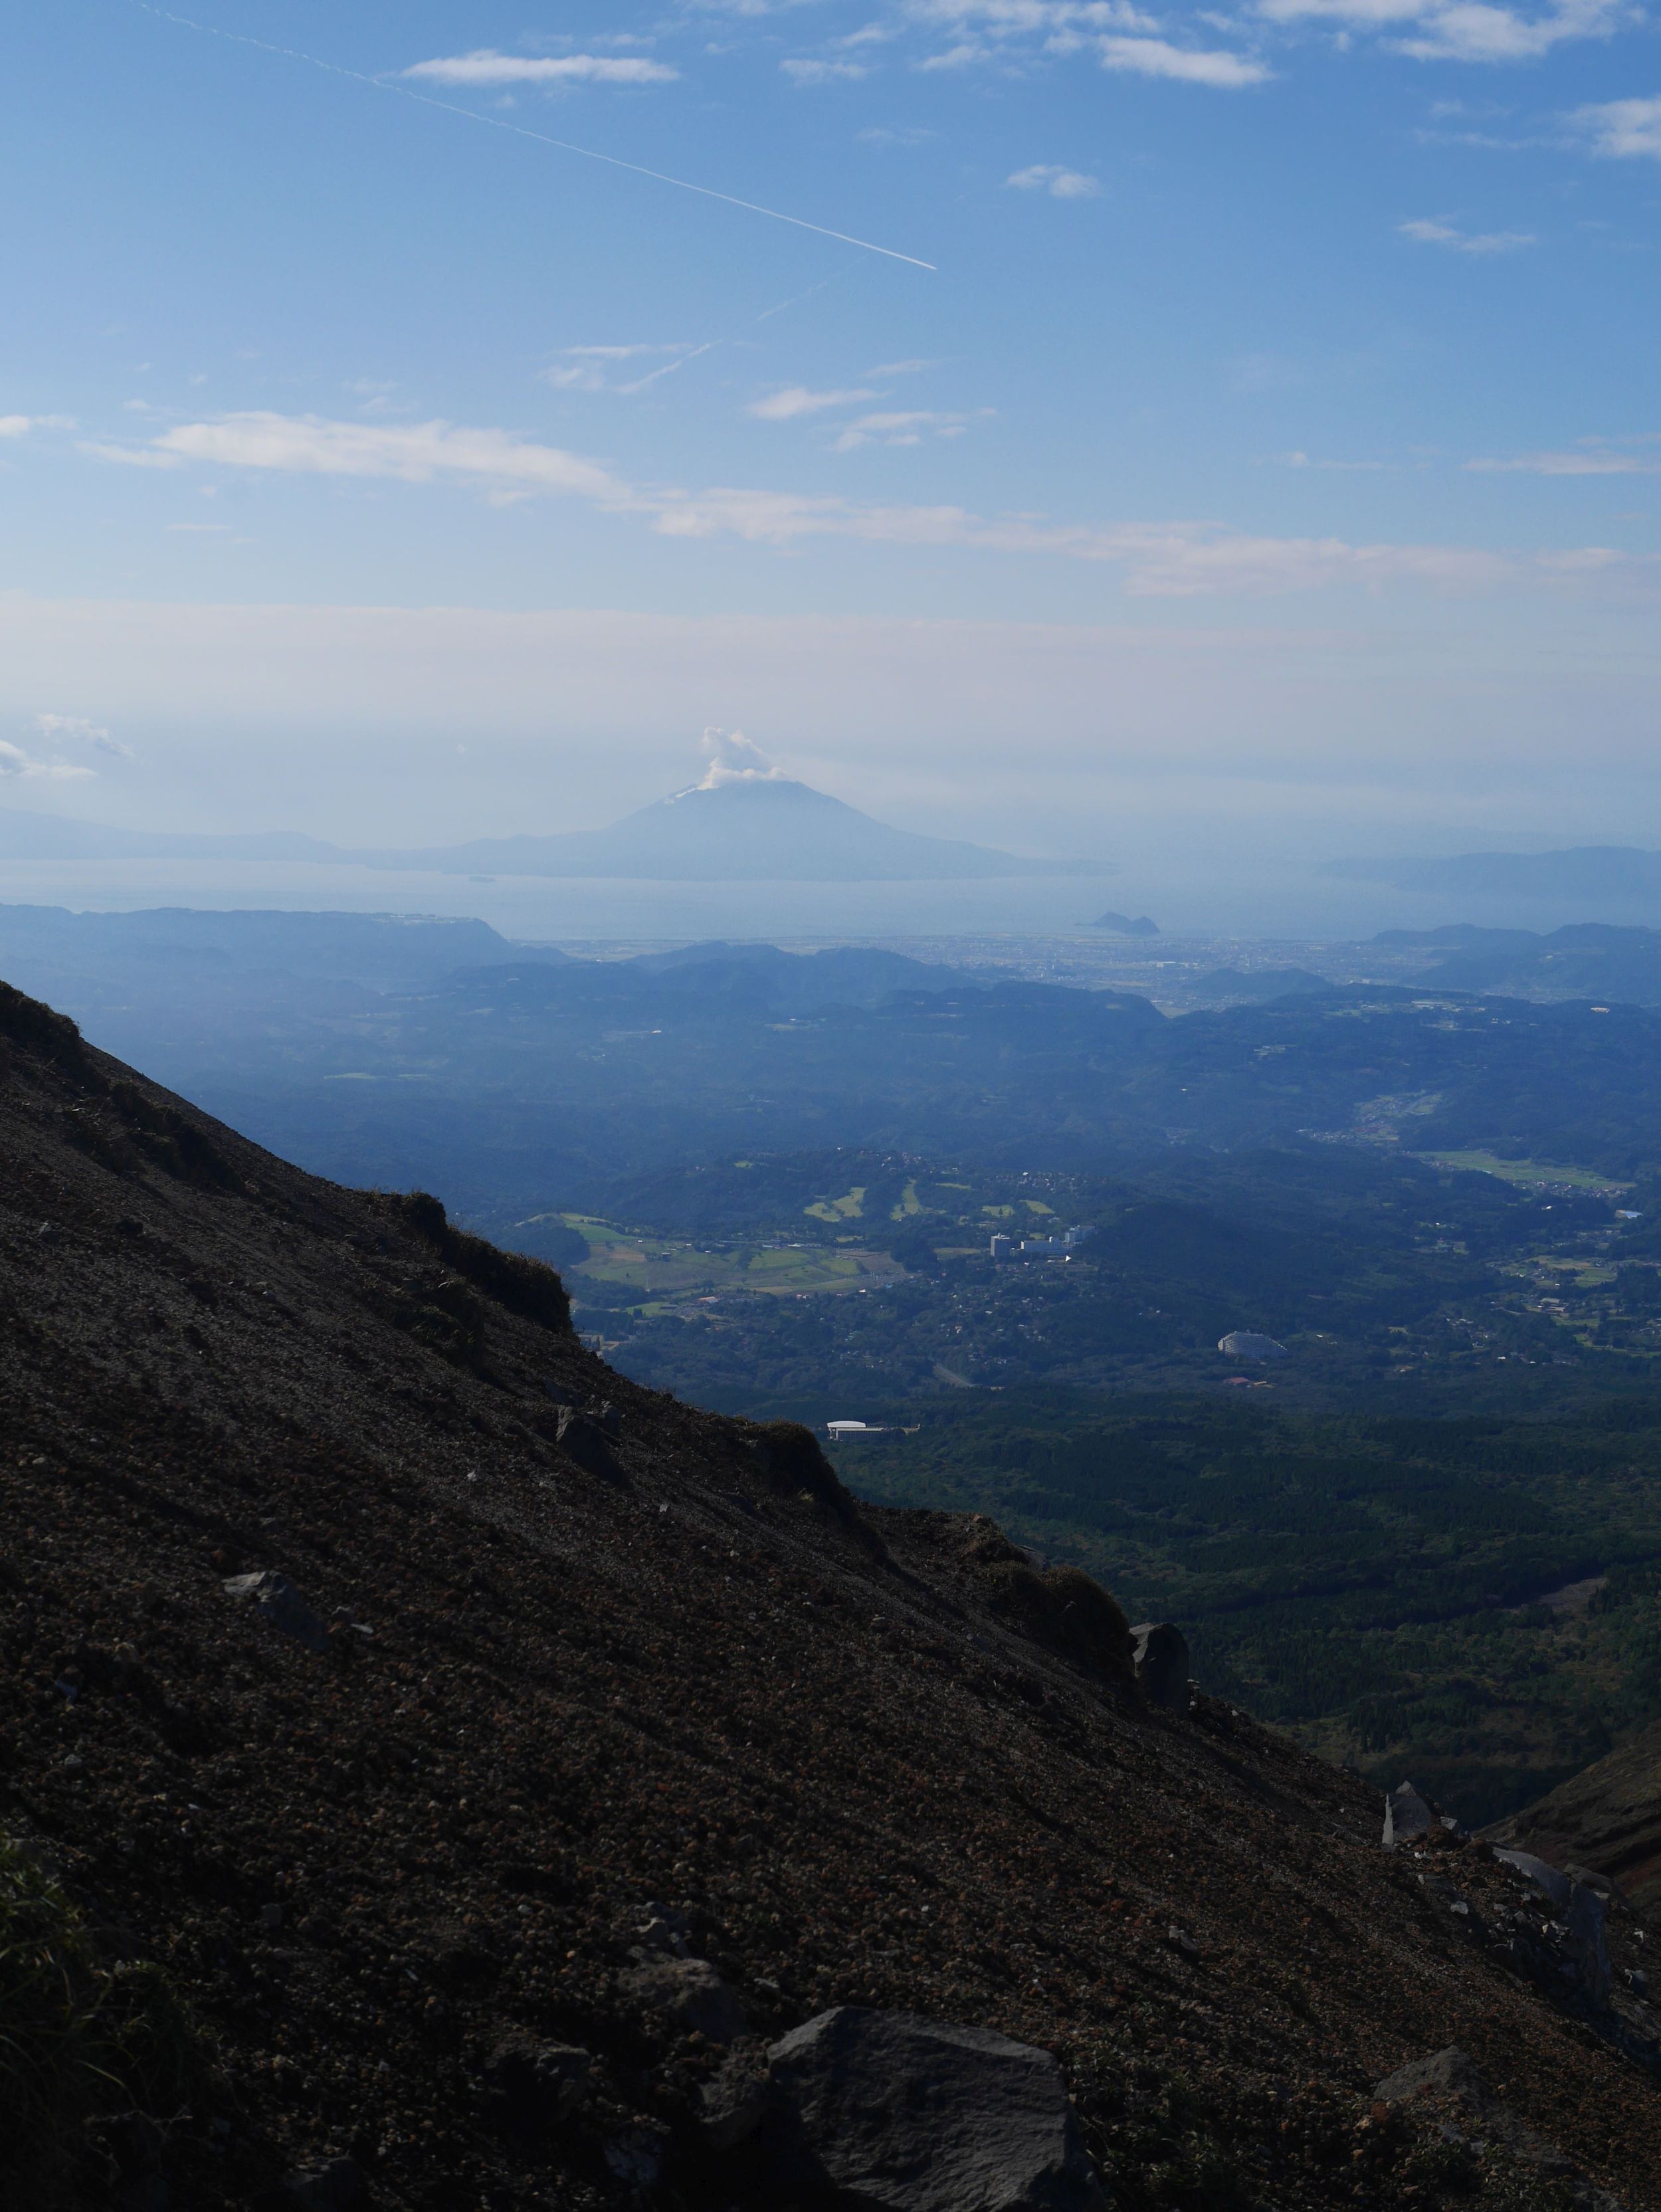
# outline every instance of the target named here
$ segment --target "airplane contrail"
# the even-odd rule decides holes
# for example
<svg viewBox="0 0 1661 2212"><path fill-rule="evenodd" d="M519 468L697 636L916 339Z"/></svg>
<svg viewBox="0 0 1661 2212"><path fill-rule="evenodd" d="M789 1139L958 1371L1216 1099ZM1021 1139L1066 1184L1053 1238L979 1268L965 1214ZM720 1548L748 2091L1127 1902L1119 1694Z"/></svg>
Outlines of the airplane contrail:
<svg viewBox="0 0 1661 2212"><path fill-rule="evenodd" d="M204 34L301 62L314 68L472 121L635 173L933 273L938 267L920 258L682 179L409 88L406 86L304 52L191 19L147 0L131 0L130 3L162 21Z"/></svg>

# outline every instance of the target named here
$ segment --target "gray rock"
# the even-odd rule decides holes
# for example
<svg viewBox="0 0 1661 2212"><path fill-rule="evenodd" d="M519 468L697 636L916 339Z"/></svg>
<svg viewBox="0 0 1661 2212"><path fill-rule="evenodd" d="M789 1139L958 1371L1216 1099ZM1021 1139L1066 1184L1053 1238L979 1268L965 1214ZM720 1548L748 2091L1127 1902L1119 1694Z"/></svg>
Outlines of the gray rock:
<svg viewBox="0 0 1661 2212"><path fill-rule="evenodd" d="M1409 1783L1404 1782L1387 1796L1381 1846L1388 1850L1434 1831L1442 1825L1438 1809Z"/></svg>
<svg viewBox="0 0 1661 2212"><path fill-rule="evenodd" d="M649 1954L666 1953L680 1959L689 1955L690 1923L686 1916L678 1911L648 1903L646 1921L640 1929L640 1943L633 1954L638 1960Z"/></svg>
<svg viewBox="0 0 1661 2212"><path fill-rule="evenodd" d="M221 1584L227 1596L251 1604L271 1626L315 1651L326 1651L330 1647L326 1627L291 1581L278 1572L268 1571L228 1577Z"/></svg>
<svg viewBox="0 0 1661 2212"><path fill-rule="evenodd" d="M566 1406L558 1415L556 1438L561 1448L585 1471L607 1479L615 1478L619 1470L604 1427L592 1415Z"/></svg>
<svg viewBox="0 0 1661 2212"><path fill-rule="evenodd" d="M736 1995L707 1960L661 1954L646 1956L640 1964L620 1976L620 1985L625 1995L643 2008L664 2012L686 2030L701 2033L711 2043L728 2044L743 2033L747 2022Z"/></svg>
<svg viewBox="0 0 1661 2212"><path fill-rule="evenodd" d="M594 2068L591 2055L581 2047L526 2038L511 2039L497 2047L482 2073L479 2087L486 2117L506 2134L530 2143L569 2118L586 2099Z"/></svg>
<svg viewBox="0 0 1661 2212"><path fill-rule="evenodd" d="M1456 2046L1451 2046L1401 2068L1377 2085L1373 2095L1385 2104L1398 2104L1424 2092L1449 2096L1464 2104L1480 2122L1483 2134L1501 2144L1515 2159L1566 2185L1570 2200L1585 2212L1622 2212L1618 2202L1587 2179L1561 2150L1532 2130L1515 2112L1500 2104L1471 2059Z"/></svg>
<svg viewBox="0 0 1661 2212"><path fill-rule="evenodd" d="M828 2192L831 2203L860 2212L1105 2212L1107 2200L1082 2144L1054 2056L988 2031L904 2014L846 2007L826 2011L782 2039L769 2050L773 2104L757 2139L769 2155L780 2203L794 2193Z"/></svg>
<svg viewBox="0 0 1661 2212"><path fill-rule="evenodd" d="M1625 1977L1626 1985L1634 1996L1641 2000L1647 1999L1649 1993L1649 1978L1646 1971L1637 1968L1626 1969Z"/></svg>
<svg viewBox="0 0 1661 2212"><path fill-rule="evenodd" d="M766 2047L758 2040L746 2038L731 2051L718 2073L705 2084L700 2094L700 2127L706 2142L717 2151L732 2148L752 2136L769 2110L772 2100L770 2063Z"/></svg>
<svg viewBox="0 0 1661 2212"><path fill-rule="evenodd" d="M1457 2046L1449 2046L1426 2057L1409 2063L1379 2083L1374 2091L1375 2099L1388 2105L1404 2101L1422 2091L1454 2096L1480 2110L1492 2103L1492 2094L1474 2061Z"/></svg>
<svg viewBox="0 0 1661 2212"><path fill-rule="evenodd" d="M1186 1713L1191 1702L1188 1646L1180 1631L1171 1623L1145 1623L1131 1628L1133 1664L1137 1680L1149 1704L1168 1710Z"/></svg>
<svg viewBox="0 0 1661 2212"><path fill-rule="evenodd" d="M1499 1849L1495 1854L1497 1858L1522 1875L1560 1908L1570 1906L1574 1885L1567 1875L1531 1853L1508 1849Z"/></svg>
<svg viewBox="0 0 1661 2212"><path fill-rule="evenodd" d="M1583 1885L1599 1897L1607 1907L1629 1910L1623 1892L1610 1878L1593 1869L1573 1862L1567 1862L1563 1870L1572 1880Z"/></svg>
<svg viewBox="0 0 1661 2212"><path fill-rule="evenodd" d="M1607 1941L1606 1911L1603 1899L1587 1886L1575 1881L1572 1890L1568 1914L1568 1931L1562 1948L1566 1961L1573 1966L1578 1989L1588 2003L1597 2008L1608 2004L1611 1990L1612 1978Z"/></svg>

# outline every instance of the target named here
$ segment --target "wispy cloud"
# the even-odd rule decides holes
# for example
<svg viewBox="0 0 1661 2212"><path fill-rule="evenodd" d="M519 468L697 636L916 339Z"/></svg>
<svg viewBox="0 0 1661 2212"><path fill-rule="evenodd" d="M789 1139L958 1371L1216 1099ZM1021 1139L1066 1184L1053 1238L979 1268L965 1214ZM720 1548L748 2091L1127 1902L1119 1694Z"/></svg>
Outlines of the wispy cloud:
<svg viewBox="0 0 1661 2212"><path fill-rule="evenodd" d="M750 403L746 411L756 419L770 422L783 422L828 410L862 404L879 397L877 391L864 387L816 390L800 386L785 386Z"/></svg>
<svg viewBox="0 0 1661 2212"><path fill-rule="evenodd" d="M925 57L917 66L924 72L949 73L964 70L992 58L992 49L975 41L961 41L952 46Z"/></svg>
<svg viewBox="0 0 1661 2212"><path fill-rule="evenodd" d="M1619 441L1589 438L1566 450L1540 452L1505 459L1477 458L1464 463L1465 469L1477 472L1524 473L1548 477L1609 477L1661 475L1661 436Z"/></svg>
<svg viewBox="0 0 1661 2212"><path fill-rule="evenodd" d="M129 749L113 737L108 729L82 718L47 712L35 715L31 724L34 749L29 750L9 741L0 740L0 780L82 781L93 777L97 771L84 763L63 757L65 752L89 749L115 757L131 758Z"/></svg>
<svg viewBox="0 0 1661 2212"><path fill-rule="evenodd" d="M919 410L872 413L860 417L840 432L834 443L834 450L844 453L876 442L892 447L914 447L931 436L954 438L961 436L973 420L988 418L993 410L987 409L968 413L951 413Z"/></svg>
<svg viewBox="0 0 1661 2212"><path fill-rule="evenodd" d="M809 58L790 58L779 61L779 70L794 83L802 86L855 82L864 78L870 73L864 64L844 60Z"/></svg>
<svg viewBox="0 0 1661 2212"><path fill-rule="evenodd" d="M1287 467L1337 472L1379 472L1391 470L1397 465L1377 459L1347 460L1312 457L1306 450L1295 449L1270 457L1277 464Z"/></svg>
<svg viewBox="0 0 1661 2212"><path fill-rule="evenodd" d="M581 53L555 57L510 56L489 48L459 55L437 58L415 64L400 73L404 79L454 88L594 83L634 85L675 82L681 73L671 65L641 57Z"/></svg>
<svg viewBox="0 0 1661 2212"><path fill-rule="evenodd" d="M52 748L78 744L114 757L131 758L130 749L114 737L107 727L95 724L88 719L47 712L34 716L33 726L39 738Z"/></svg>
<svg viewBox="0 0 1661 2212"><path fill-rule="evenodd" d="M1397 229L1403 235L1419 243L1434 245L1467 255L1488 256L1508 253L1537 244L1535 234L1518 232L1468 233L1441 219L1414 219L1399 223Z"/></svg>
<svg viewBox="0 0 1661 2212"><path fill-rule="evenodd" d="M1029 38L1157 27L1155 21L1125 0L906 0L905 13L915 22L949 29L970 29L997 38Z"/></svg>
<svg viewBox="0 0 1661 2212"><path fill-rule="evenodd" d="M44 428L72 428L76 427L74 417L59 415L33 416L16 413L0 415L0 440L20 440L35 430Z"/></svg>
<svg viewBox="0 0 1661 2212"><path fill-rule="evenodd" d="M1102 66L1109 70L1199 84L1219 89L1243 89L1268 82L1275 73L1264 62L1231 51L1180 48L1163 40L1137 37L1109 37L1100 41L1098 50Z"/></svg>
<svg viewBox="0 0 1661 2212"><path fill-rule="evenodd" d="M1212 520L1075 525L1029 515L980 515L962 507L894 505L772 489L716 486L700 492L626 484L599 463L500 430L433 422L404 427L258 413L173 427L146 447L94 448L106 459L167 469L195 463L252 470L471 485L497 501L539 495L578 497L611 514L637 517L662 537L702 540L724 537L783 550L820 538L901 548L952 548L1112 565L1132 596L1256 595L1409 584L1451 593L1555 585L1617 571L1649 578L1650 568L1609 547L1583 546L1518 554L1466 546L1350 543L1341 539L1259 537Z"/></svg>
<svg viewBox="0 0 1661 2212"><path fill-rule="evenodd" d="M1628 0L1561 0L1542 10L1529 11L1488 3L1488 0L1258 0L1258 15L1277 24L1313 20L1337 22L1352 30L1385 33L1390 49L1416 59L1507 63L1537 59L1565 41L1607 38L1640 16Z"/></svg>
<svg viewBox="0 0 1661 2212"><path fill-rule="evenodd" d="M146 467L175 468L191 461L252 470L424 482L446 478L470 480L498 492L545 493L605 500L624 497L627 489L603 466L563 450L520 439L500 429L458 427L439 420L408 426L335 421L312 416L288 416L268 411L247 411L173 427L145 447L88 447L97 458Z"/></svg>
<svg viewBox="0 0 1661 2212"><path fill-rule="evenodd" d="M643 390L663 375L711 348L688 341L667 343L591 344L566 347L556 362L538 373L541 380L557 390L594 392L614 392L627 395ZM619 376L616 372L625 364L657 359L660 366L643 374Z"/></svg>
<svg viewBox="0 0 1661 2212"><path fill-rule="evenodd" d="M87 767L42 760L28 754L9 741L0 740L0 779L82 780L91 776L95 772Z"/></svg>
<svg viewBox="0 0 1661 2212"><path fill-rule="evenodd" d="M1569 125L1589 140L1592 152L1610 158L1644 158L1661 160L1661 95L1627 99L1582 106L1568 117Z"/></svg>
<svg viewBox="0 0 1661 2212"><path fill-rule="evenodd" d="M1161 21L1124 0L906 0L905 13L912 22L953 36L954 43L925 57L918 66L933 71L956 71L995 61L1007 67L1082 57L1111 70L1228 89L1244 88L1266 81L1273 73L1265 63L1236 51L1185 46L1162 35Z"/></svg>
<svg viewBox="0 0 1661 2212"><path fill-rule="evenodd" d="M1092 175L1055 164L1035 164L1012 173L1005 179L1008 187L1029 191L1042 191L1062 200L1098 197L1100 191L1100 180Z"/></svg>

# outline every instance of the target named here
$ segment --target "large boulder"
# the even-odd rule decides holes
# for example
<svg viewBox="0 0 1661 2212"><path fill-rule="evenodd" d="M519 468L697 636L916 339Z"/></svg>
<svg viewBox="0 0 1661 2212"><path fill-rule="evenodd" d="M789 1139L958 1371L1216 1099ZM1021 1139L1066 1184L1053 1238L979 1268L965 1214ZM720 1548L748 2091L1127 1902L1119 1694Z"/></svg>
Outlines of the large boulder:
<svg viewBox="0 0 1661 2212"><path fill-rule="evenodd" d="M1386 1798L1381 1847L1389 1850L1434 1832L1442 1825L1438 1808L1408 1782L1403 1782Z"/></svg>
<svg viewBox="0 0 1661 2212"><path fill-rule="evenodd" d="M1149 1705L1179 1712L1189 1711L1191 1701L1189 1650L1181 1631L1169 1622L1137 1624L1130 1629L1135 1677Z"/></svg>
<svg viewBox="0 0 1661 2212"><path fill-rule="evenodd" d="M1059 2066L1052 2054L989 2031L906 2014L842 2006L819 2014L770 2047L773 2110L760 2134L782 2203L795 2193L855 2212L1104 2212L1107 2201L1079 2135Z"/></svg>
<svg viewBox="0 0 1661 2212"><path fill-rule="evenodd" d="M315 1651L326 1651L330 1646L326 1626L288 1577L273 1571L250 1572L223 1580L221 1587L227 1596L252 1607L270 1626Z"/></svg>
<svg viewBox="0 0 1661 2212"><path fill-rule="evenodd" d="M744 2033L745 2017L737 1997L711 1964L702 1959L647 1955L620 1976L620 1988L640 2009L663 2012L686 2033L697 2032L712 2044L725 2045Z"/></svg>

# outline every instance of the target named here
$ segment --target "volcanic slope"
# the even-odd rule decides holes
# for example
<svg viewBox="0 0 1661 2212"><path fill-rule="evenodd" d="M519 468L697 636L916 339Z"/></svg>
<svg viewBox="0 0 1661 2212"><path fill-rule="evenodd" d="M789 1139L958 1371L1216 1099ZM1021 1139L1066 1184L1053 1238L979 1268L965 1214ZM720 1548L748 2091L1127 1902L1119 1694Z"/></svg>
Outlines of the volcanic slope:
<svg viewBox="0 0 1661 2212"><path fill-rule="evenodd" d="M1537 1853L1557 1865L1579 1863L1619 1883L1627 1896L1652 1914L1661 1905L1661 1723L1652 1724L1532 1804L1487 1831L1495 1843Z"/></svg>
<svg viewBox="0 0 1661 2212"><path fill-rule="evenodd" d="M0 1828L60 1881L82 1917L82 1966L118 1995L147 1973L194 2012L193 2060L100 2082L80 2167L9 2202L284 2207L778 2206L748 2147L712 2148L696 2118L734 2004L769 2039L836 2002L905 2009L999 2030L1058 2053L1091 2150L1119 2207L1568 2203L1561 2182L1447 2139L1434 2106L1387 2112L1372 2086L1403 2063L1458 2044L1537 2131L1630 2206L1661 2204L1661 2096L1645 2067L1506 1966L1517 1887L1479 1844L1382 1852L1378 1796L1211 1699L1181 1718L1139 1701L1117 1609L1079 1575L1034 1569L985 1521L856 1509L804 1433L705 1415L611 1374L571 1334L556 1278L453 1232L435 1204L347 1191L300 1174L84 1046L70 1024L11 992L0 996L0 1327L3 1327ZM226 1583L264 1571L295 1586L288 1634Z"/></svg>

